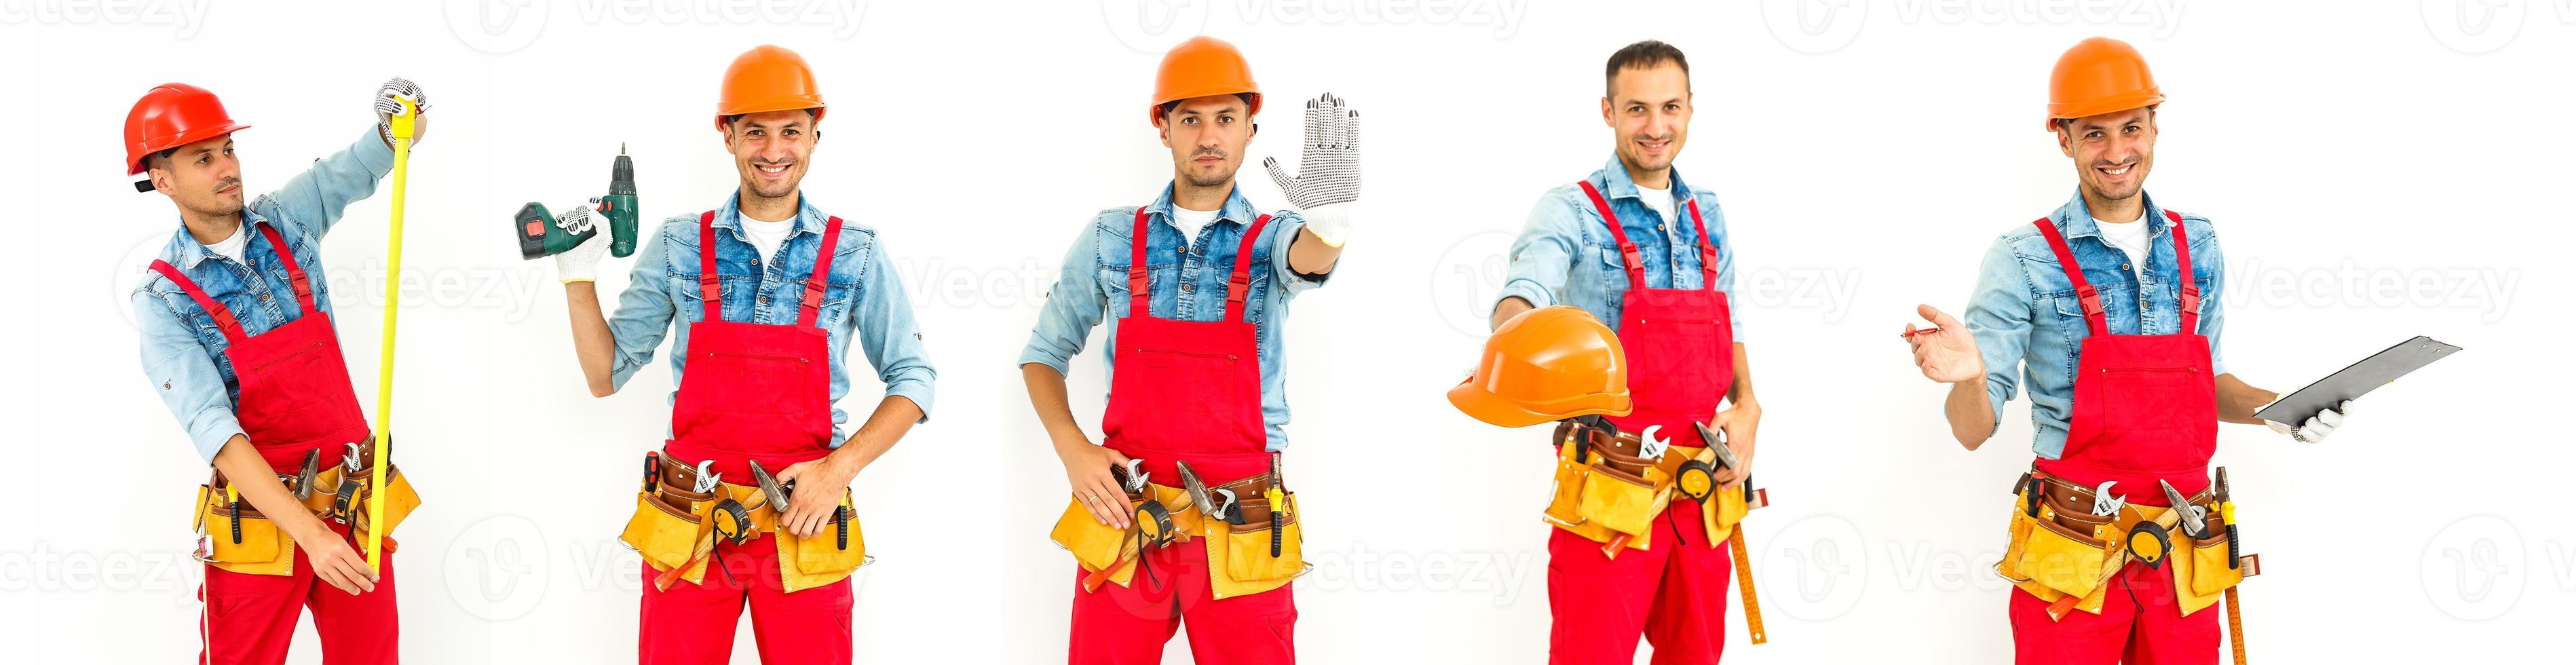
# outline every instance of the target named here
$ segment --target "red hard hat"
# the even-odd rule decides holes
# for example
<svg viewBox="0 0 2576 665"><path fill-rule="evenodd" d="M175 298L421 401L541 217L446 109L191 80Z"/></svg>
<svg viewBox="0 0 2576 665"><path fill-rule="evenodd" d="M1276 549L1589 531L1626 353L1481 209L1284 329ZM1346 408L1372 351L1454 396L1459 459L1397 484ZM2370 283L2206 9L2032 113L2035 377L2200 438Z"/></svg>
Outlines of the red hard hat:
<svg viewBox="0 0 2576 665"><path fill-rule="evenodd" d="M166 83L153 88L134 104L124 124L124 138L129 176L145 171L144 158L154 153L229 134L248 127L232 120L215 94L196 86L180 83Z"/></svg>

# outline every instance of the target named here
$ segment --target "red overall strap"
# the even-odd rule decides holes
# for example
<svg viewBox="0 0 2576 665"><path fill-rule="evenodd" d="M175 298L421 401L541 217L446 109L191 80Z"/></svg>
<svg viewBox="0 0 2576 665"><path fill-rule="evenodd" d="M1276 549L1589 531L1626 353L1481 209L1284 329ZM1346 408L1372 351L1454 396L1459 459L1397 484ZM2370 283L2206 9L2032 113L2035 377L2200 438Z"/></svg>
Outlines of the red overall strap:
<svg viewBox="0 0 2576 665"><path fill-rule="evenodd" d="M704 310L704 321L721 321L721 292L716 260L712 222L716 213L711 210L701 214L699 236L701 265L700 288Z"/></svg>
<svg viewBox="0 0 2576 665"><path fill-rule="evenodd" d="M1646 288L1641 251L1628 238L1609 204L1596 187L1587 180L1578 182L1608 226L1617 244L1630 279L1630 288ZM1715 289L1718 275L1717 251L1711 242L1695 197L1689 197L1684 193L1696 233L1704 288Z"/></svg>
<svg viewBox="0 0 2576 665"><path fill-rule="evenodd" d="M1601 217L1605 220L1621 254L1625 268L1629 275L1631 289L1646 288L1641 253L1637 246L1629 240L1611 207L1596 187L1587 180L1577 183L1595 205Z"/></svg>
<svg viewBox="0 0 2576 665"><path fill-rule="evenodd" d="M2109 335L2106 310L2101 303L2098 291L2087 281L2068 244L2050 219L2043 217L2032 223L2038 228L2053 250L2072 285L2079 300L2091 334L2096 336Z"/></svg>
<svg viewBox="0 0 2576 665"><path fill-rule="evenodd" d="M262 233L270 242L281 263L290 276L290 283L305 314L315 314L319 311L314 298L313 290L307 276L293 256L291 249L271 224L256 224Z"/></svg>
<svg viewBox="0 0 2576 665"><path fill-rule="evenodd" d="M1148 211L1150 206L1138 208L1135 214L1131 246L1131 264L1128 274L1128 284L1131 295L1130 316L1150 316L1149 287L1150 283L1147 259Z"/></svg>
<svg viewBox="0 0 2576 665"><path fill-rule="evenodd" d="M2180 334L2197 334L2200 304L2202 295L2197 284L2191 261L2186 231L2182 216L2176 212L2168 210L2164 213L2172 223L2169 229L2174 241L2179 279Z"/></svg>
<svg viewBox="0 0 2576 665"><path fill-rule="evenodd" d="M1698 238L1698 245L1701 267L1704 276L1703 287L1714 290L1718 277L1717 249L1713 246L1702 218L1695 196L1690 196L1685 192L1681 194L1688 197L1687 204Z"/></svg>
<svg viewBox="0 0 2576 665"><path fill-rule="evenodd" d="M156 259L149 267L169 279L178 286L194 301L211 315L218 328L232 345L242 344L248 337L230 310L208 296L192 281L188 279L172 265Z"/></svg>
<svg viewBox="0 0 2576 665"><path fill-rule="evenodd" d="M842 221L837 217L829 217L815 264L813 275L806 281L800 307L799 326L811 326L815 324L828 282L829 271L837 246L837 240Z"/></svg>
<svg viewBox="0 0 2576 665"><path fill-rule="evenodd" d="M1237 255L1228 282L1225 321L1238 321L1243 318L1245 303L1248 296L1250 278L1248 271L1254 247L1270 219L1270 215L1265 214L1258 217L1241 238Z"/></svg>

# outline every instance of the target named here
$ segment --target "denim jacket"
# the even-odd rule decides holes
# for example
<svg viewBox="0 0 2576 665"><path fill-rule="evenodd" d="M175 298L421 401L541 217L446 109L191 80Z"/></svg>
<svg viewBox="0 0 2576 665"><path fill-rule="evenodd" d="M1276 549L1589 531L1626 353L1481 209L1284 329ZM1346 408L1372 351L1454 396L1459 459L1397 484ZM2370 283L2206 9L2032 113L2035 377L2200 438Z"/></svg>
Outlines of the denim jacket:
<svg viewBox="0 0 2576 665"><path fill-rule="evenodd" d="M2001 407L2026 381L2030 392L2034 430L2033 451L2043 458L2056 460L2063 453L2072 406L2073 378L2084 338L2091 334L2074 289L2044 235L2026 222L1997 237L1986 254L1963 321L1977 341L1986 372L1986 386L1992 411L2000 418ZM2147 198L2143 220L2151 226L2143 277L2134 276L2127 254L2104 241L2080 193L2049 215L2067 241L2088 282L2098 290L2110 334L2177 334L2180 326L2180 289L2169 220L2151 198ZM2184 229L2192 251L2191 262L2202 295L2199 331L2210 341L2214 375L2228 373L2219 350L2223 323L2223 255L2211 223L2204 217L2184 213Z"/></svg>
<svg viewBox="0 0 2576 665"><path fill-rule="evenodd" d="M1551 188L1539 201L1511 249L1508 278L1499 298L1519 297L1538 307L1568 304L1590 312L1615 331L1619 325L1628 278L1618 245L1589 197L1574 183ZM1682 219L1668 220L1642 202L1637 187L1615 155L1606 165L1588 176L1618 217L1628 238L1639 247L1648 288L1705 289L1696 231L1688 218L1688 201L1696 201L1718 256L1717 290L1729 293L1730 325L1740 343L1742 302L1733 300L1736 252L1728 238L1724 217L1712 190L1691 188L1674 168L1669 183L1676 193L1677 213Z"/></svg>
<svg viewBox="0 0 2576 665"><path fill-rule="evenodd" d="M841 402L850 388L844 358L855 336L889 396L904 396L916 404L927 420L932 408L935 373L925 353L923 337L899 277L872 228L843 219L816 325L826 329L835 449L854 433ZM634 257L631 279L608 322L617 343L611 369L612 386L621 386L651 360L666 334L675 336L669 363L676 384L684 377L689 324L705 318L700 285L699 212L673 216L663 222ZM829 216L800 195L797 226L766 263L741 231L737 196L728 196L712 220L724 321L793 326L798 321L805 280L811 278Z"/></svg>
<svg viewBox="0 0 2576 665"><path fill-rule="evenodd" d="M249 201L241 212L245 244L241 263L215 254L181 226L156 257L174 267L235 315L247 335L256 336L301 317L302 311L277 251L255 225L268 225L278 230L300 268L306 272L319 310L328 317L333 313L325 267L318 252L320 239L340 220L347 205L371 196L378 180L391 171L392 154L371 123L362 136L340 152L318 161L280 189ZM230 345L210 315L170 279L148 270L144 281L129 294L140 335L143 371L200 454L209 464L227 440L244 433L233 410L241 389L233 367L223 353Z"/></svg>
<svg viewBox="0 0 2576 665"><path fill-rule="evenodd" d="M1084 226L1064 257L1058 281L1050 291L1035 328L1018 364L1041 363L1065 373L1072 357L1082 351L1091 328L1107 321L1109 338L1115 340L1118 319L1130 315L1127 272L1131 262L1135 207L1105 209ZM1227 282L1246 231L1259 214L1238 189L1230 195L1215 221L1188 240L1170 220L1172 191L1169 185L1148 207L1147 250L1152 315L1165 319L1202 322L1219 320L1225 311ZM1254 243L1244 318L1255 326L1263 412L1269 451L1283 450L1288 444L1284 430L1290 414L1283 381L1281 328L1291 297L1324 283L1330 275L1301 276L1290 267L1289 248L1305 222L1296 212L1277 212ZM1115 350L1104 348L1101 355L1114 374Z"/></svg>

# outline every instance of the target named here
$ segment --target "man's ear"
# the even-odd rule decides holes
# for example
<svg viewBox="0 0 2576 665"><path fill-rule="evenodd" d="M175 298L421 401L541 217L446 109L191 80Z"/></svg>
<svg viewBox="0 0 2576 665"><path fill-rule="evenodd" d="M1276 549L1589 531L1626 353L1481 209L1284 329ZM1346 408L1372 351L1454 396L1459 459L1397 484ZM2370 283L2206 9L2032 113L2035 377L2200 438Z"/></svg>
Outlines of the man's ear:
<svg viewBox="0 0 2576 665"><path fill-rule="evenodd" d="M1615 128L1616 124L1612 117L1612 103L1609 97L1605 96L1600 99L1600 105L1601 115L1605 125Z"/></svg>
<svg viewBox="0 0 2576 665"><path fill-rule="evenodd" d="M1170 131L1168 117L1163 115L1157 115L1153 121L1156 128L1158 136L1163 145L1167 147L1171 147Z"/></svg>
<svg viewBox="0 0 2576 665"><path fill-rule="evenodd" d="M171 180L173 175L166 167L166 161L159 158L151 158L146 161L146 173L155 191L168 195L173 187ZM153 161L163 161L163 164L157 165L152 164Z"/></svg>
<svg viewBox="0 0 2576 665"><path fill-rule="evenodd" d="M2071 128L2065 123L2059 122L2054 133L2058 144L2063 155L2070 158L2076 156L2072 147L2072 137Z"/></svg>

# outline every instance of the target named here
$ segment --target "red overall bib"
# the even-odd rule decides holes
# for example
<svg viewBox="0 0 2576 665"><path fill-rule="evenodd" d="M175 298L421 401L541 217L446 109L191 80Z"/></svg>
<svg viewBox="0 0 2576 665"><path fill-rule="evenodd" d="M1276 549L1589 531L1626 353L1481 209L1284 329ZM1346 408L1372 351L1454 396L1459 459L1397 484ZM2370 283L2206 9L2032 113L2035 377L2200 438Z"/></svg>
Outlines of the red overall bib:
<svg viewBox="0 0 2576 665"><path fill-rule="evenodd" d="M345 444L363 442L370 436L330 321L318 308L310 280L293 257L291 249L271 224L246 221L264 236L288 274L301 312L297 318L253 337L230 311L169 263L157 260L149 266L176 284L211 316L229 344L223 353L232 366L240 389L234 412L244 434L272 469L295 471L309 451L320 450L325 461L339 459ZM390 539L375 590L353 596L318 581L301 547L296 549L292 575L237 574L206 564L200 596L203 603L201 663L283 663L300 611L310 606L325 662L395 663L397 642L395 578ZM345 540L349 525L333 523L330 527Z"/></svg>
<svg viewBox="0 0 2576 665"><path fill-rule="evenodd" d="M2176 335L2110 334L2098 291L2090 285L2062 234L2048 218L2035 221L2066 273L2084 310L2090 336L2081 342L2066 443L2059 459L2035 461L2038 472L2087 487L2118 481L2112 492L2144 506L2170 505L2156 481L2163 480L2188 497L2209 486L2207 466L2216 445L2217 417L2209 340L2197 332L2201 294L2194 278L2183 218L2167 210L2179 279L2180 326ZM2116 575L2099 615L2075 610L2052 622L2044 602L2024 591L2013 592L2010 605L2018 663L2110 664L2217 663L2219 652L2218 612L2180 614L2169 574L2133 560Z"/></svg>
<svg viewBox="0 0 2576 665"><path fill-rule="evenodd" d="M1716 663L1724 647L1726 602L1733 566L1727 549L1708 543L1697 502L1675 501L1656 518L1673 537L1653 539L1651 549L1627 552L1614 559L1602 555L1600 544L1562 529L1551 529L1549 591L1553 624L1550 642L1552 664L1631 663L1641 634L1654 646L1653 663ZM1618 244L1628 276L1618 335L1629 363L1633 414L1610 420L1625 432L1641 432L1649 426L1661 426L1656 435L1697 446L1695 423L1711 420L1733 379L1733 342L1727 294L1716 289L1718 257L1694 199L1685 198L1697 234L1703 289L1648 288L1639 247L1630 241L1606 199L1589 181L1579 182Z"/></svg>
<svg viewBox="0 0 2576 665"><path fill-rule="evenodd" d="M666 442L663 456L691 463L712 459L711 472L749 483L751 459L774 471L828 455L832 441L828 331L816 325L841 224L836 216L827 221L811 278L806 281L796 325L771 325L724 321L713 225L715 211L701 215L699 232L700 280L704 316L690 325L686 362L673 410L672 439ZM775 536L765 532L742 545L719 541L707 573L699 584L677 583L657 591L653 566L644 566L638 661L647 664L713 665L728 662L739 618L747 600L763 663L770 665L798 663L850 663L852 656L852 592L849 580L792 592L783 591Z"/></svg>
<svg viewBox="0 0 2576 665"><path fill-rule="evenodd" d="M1113 385L1102 422L1106 446L1143 463L1141 468L1156 479L1179 478L1174 462L1185 461L1211 486L1269 472L1255 324L1244 320L1253 249L1271 218L1263 214L1242 235L1227 286L1225 314L1219 322L1192 322L1151 316L1147 207L1135 213L1129 284L1129 315L1120 319L1113 339ZM1161 649L1186 620L1193 657L1202 665L1265 665L1294 663L1293 627L1296 616L1291 587L1215 600L1210 590L1207 549L1194 545L1150 549L1142 563L1158 580L1140 573L1130 586L1105 585L1086 593L1079 586L1086 572L1077 565L1068 662L1078 665L1149 665L1161 662Z"/></svg>

